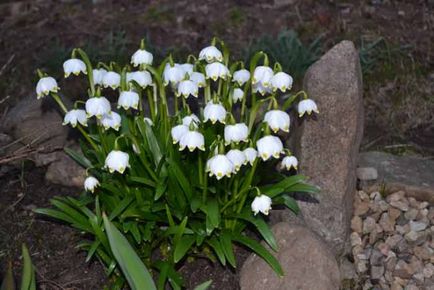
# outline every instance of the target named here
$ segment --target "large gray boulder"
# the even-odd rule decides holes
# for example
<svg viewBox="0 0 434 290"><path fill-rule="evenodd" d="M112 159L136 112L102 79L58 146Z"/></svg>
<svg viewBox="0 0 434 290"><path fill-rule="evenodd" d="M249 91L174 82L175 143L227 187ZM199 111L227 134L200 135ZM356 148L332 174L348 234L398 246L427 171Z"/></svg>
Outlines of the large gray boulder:
<svg viewBox="0 0 434 290"><path fill-rule="evenodd" d="M358 53L353 43L349 41L341 41L309 68L304 79L304 85L309 97L317 103L320 113L316 118L306 118L298 130L299 142L296 149L296 153L300 163L300 173L310 177L311 183L320 187L321 191L314 199L306 199L299 202L303 217L309 227L327 241L336 255L343 254L350 231L350 222L352 215L353 196L356 189L356 170L359 148L363 133L362 77Z"/></svg>
<svg viewBox="0 0 434 290"><path fill-rule="evenodd" d="M319 237L307 228L301 225L282 222L273 226L272 230L277 241L279 250L275 255L283 269L285 276L281 278L276 275L273 269L261 258L255 255L251 255L246 261L241 269L240 280L241 290L328 290L339 289L340 283L340 276L338 266L333 254Z"/></svg>

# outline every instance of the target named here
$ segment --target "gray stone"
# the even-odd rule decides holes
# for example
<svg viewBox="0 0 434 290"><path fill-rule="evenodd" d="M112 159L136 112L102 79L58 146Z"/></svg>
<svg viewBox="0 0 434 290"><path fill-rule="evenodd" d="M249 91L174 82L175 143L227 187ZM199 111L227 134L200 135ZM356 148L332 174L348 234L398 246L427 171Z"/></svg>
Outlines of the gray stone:
<svg viewBox="0 0 434 290"><path fill-rule="evenodd" d="M414 208L412 208L408 210L404 215L407 220L413 220L417 217L418 213L418 210Z"/></svg>
<svg viewBox="0 0 434 290"><path fill-rule="evenodd" d="M413 231L417 232L425 230L427 228L428 224L424 222L412 221L410 221L410 227L411 231Z"/></svg>
<svg viewBox="0 0 434 290"><path fill-rule="evenodd" d="M386 212L384 212L381 216L379 223L384 231L386 232L390 232L394 231L394 223L390 218L388 213Z"/></svg>
<svg viewBox="0 0 434 290"><path fill-rule="evenodd" d="M271 290L284 289L288 290L297 289L301 290L304 289L308 290L312 289L325 290L339 289L340 281L339 267L333 255L318 236L305 227L299 225L284 223L275 224L272 229L278 243L279 251L274 254L279 261L283 269L285 274L282 278L278 277L268 264L261 258L252 254L246 261L241 269L240 278L240 285L242 290L260 290L258 289Z"/></svg>
<svg viewBox="0 0 434 290"><path fill-rule="evenodd" d="M85 179L85 169L81 167L73 160L70 157L63 153L59 159L49 165L45 174L45 178L48 182L61 185L73 187L82 187Z"/></svg>
<svg viewBox="0 0 434 290"><path fill-rule="evenodd" d="M379 251L377 250L373 250L370 257L370 264L376 266L382 265L383 263L384 258L383 254Z"/></svg>
<svg viewBox="0 0 434 290"><path fill-rule="evenodd" d="M321 193L317 196L318 202L300 202L301 211L308 225L328 242L336 254L343 253L350 230L350 222L352 215L352 204L356 186L356 178L355 174L359 148L363 132L363 112L361 71L358 53L353 43L349 41L343 41L331 49L319 60L310 67L306 74L304 84L309 97L316 101L321 112L316 119L308 119L298 131L297 135L301 136L296 152L300 162L300 172L311 177L311 182L320 187Z"/></svg>
<svg viewBox="0 0 434 290"><path fill-rule="evenodd" d="M371 277L369 277L373 280L378 280L383 276L384 272L384 266L380 265L378 266L372 266L370 271Z"/></svg>
<svg viewBox="0 0 434 290"><path fill-rule="evenodd" d="M387 190L394 190L398 189L406 191L408 196L411 196L420 201L426 201L432 204L434 203L434 175L431 173L434 172L434 160L413 156L396 156L388 153L372 151L373 152L368 152L360 153L359 162L359 167L373 167L377 169L378 173L378 180L382 180L385 184Z"/></svg>
<svg viewBox="0 0 434 290"><path fill-rule="evenodd" d="M358 169L357 167L356 174L357 178L362 181L366 181L377 180L378 176L378 172L377 172L376 168L372 167L359 167Z"/></svg>
<svg viewBox="0 0 434 290"><path fill-rule="evenodd" d="M394 271L394 275L403 279L410 279L414 272L414 270L409 264L402 260L399 260L395 267Z"/></svg>
<svg viewBox="0 0 434 290"><path fill-rule="evenodd" d="M363 223L362 219L358 216L354 216L351 221L351 228L354 232L359 233L363 232L362 231Z"/></svg>
<svg viewBox="0 0 434 290"><path fill-rule="evenodd" d="M364 234L369 233L374 230L376 226L376 222L371 216L367 217L363 223L363 232Z"/></svg>
<svg viewBox="0 0 434 290"><path fill-rule="evenodd" d="M402 211L404 211L404 212L409 210L409 207L408 202L407 202L403 200L395 201L393 199L390 203L390 205Z"/></svg>

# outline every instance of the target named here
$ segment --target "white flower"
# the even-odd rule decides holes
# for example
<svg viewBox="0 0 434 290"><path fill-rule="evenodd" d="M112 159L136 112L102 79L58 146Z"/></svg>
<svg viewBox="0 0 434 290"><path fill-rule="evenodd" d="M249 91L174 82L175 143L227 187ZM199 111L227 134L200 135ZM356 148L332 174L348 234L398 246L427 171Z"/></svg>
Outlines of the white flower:
<svg viewBox="0 0 434 290"><path fill-rule="evenodd" d="M191 95L197 98L198 96L198 85L194 82L190 80L184 80L179 83L176 94L178 96L182 95L183 97L187 98Z"/></svg>
<svg viewBox="0 0 434 290"><path fill-rule="evenodd" d="M238 172L240 170L241 166L246 164L247 162L247 160L245 154L241 151L237 149L233 149L228 152L227 151L226 157L231 161L234 166L234 172Z"/></svg>
<svg viewBox="0 0 434 290"><path fill-rule="evenodd" d="M263 96L267 93L271 93L272 91L270 87L265 87L261 84L263 83L255 83L257 84L253 84L253 92L258 92Z"/></svg>
<svg viewBox="0 0 434 290"><path fill-rule="evenodd" d="M119 108L121 107L125 109L123 110L126 110L130 108L138 109L139 97L138 93L137 93L133 91L122 91L120 94L117 107Z"/></svg>
<svg viewBox="0 0 434 290"><path fill-rule="evenodd" d="M81 72L85 74L87 74L86 67L86 65L82 60L74 58L72 59L66 60L63 64L63 66L65 78L67 78L71 73L75 75L79 75L80 73Z"/></svg>
<svg viewBox="0 0 434 290"><path fill-rule="evenodd" d="M86 112L85 110L77 109L73 109L66 113L64 117L63 125L70 124L71 124L72 127L76 127L77 125L77 123L79 123L84 126L87 126L87 121Z"/></svg>
<svg viewBox="0 0 434 290"><path fill-rule="evenodd" d="M215 81L219 78L222 78L224 81L230 74L229 69L223 64L218 62L214 62L214 63L207 64L205 68L206 78L210 78Z"/></svg>
<svg viewBox="0 0 434 290"><path fill-rule="evenodd" d="M96 188L100 185L99 180L92 176L90 176L86 178L84 182L84 189L93 193L95 189Z"/></svg>
<svg viewBox="0 0 434 290"><path fill-rule="evenodd" d="M253 74L252 83L255 84L259 83L260 84L264 87L266 88L269 87L271 79L273 76L273 71L270 67L266 66L259 66L257 67L256 67Z"/></svg>
<svg viewBox="0 0 434 290"><path fill-rule="evenodd" d="M171 134L173 142L173 144L175 144L179 142L182 137L185 133L189 132L189 127L185 125L177 125L171 129Z"/></svg>
<svg viewBox="0 0 434 290"><path fill-rule="evenodd" d="M104 128L106 130L112 128L117 131L118 131L121 125L121 117L118 113L111 111L110 113L106 114L104 114L100 120L101 124Z"/></svg>
<svg viewBox="0 0 434 290"><path fill-rule="evenodd" d="M177 65L183 70L184 74L184 77L187 73L190 77L193 72L193 68L194 68L193 64L187 63L183 63L185 64L174 64Z"/></svg>
<svg viewBox="0 0 434 290"><path fill-rule="evenodd" d="M153 126L154 125L153 121L149 118L148 117L144 117L144 122L148 124L149 126Z"/></svg>
<svg viewBox="0 0 434 290"><path fill-rule="evenodd" d="M263 137L257 141L257 148L259 156L265 161L269 159L270 157L279 158L279 157L283 150L283 145L281 141L278 137L269 135Z"/></svg>
<svg viewBox="0 0 434 290"><path fill-rule="evenodd" d="M246 160L251 164L249 165L253 165L253 164L256 159L258 155L256 149L250 147L248 148L247 148L243 151L246 156Z"/></svg>
<svg viewBox="0 0 434 290"><path fill-rule="evenodd" d="M205 60L209 63L216 61L220 62L223 61L223 56L219 49L218 49L214 46L209 46L202 49L199 54L199 60Z"/></svg>
<svg viewBox="0 0 434 290"><path fill-rule="evenodd" d="M270 210L271 210L271 206L272 202L271 198L265 195L259 195L261 196L256 196L251 205L251 208L254 213L254 215L258 214L260 212L266 215L268 215Z"/></svg>
<svg viewBox="0 0 434 290"><path fill-rule="evenodd" d="M94 98L89 98L86 102L85 107L87 115L88 118L94 116L95 116L99 119L104 115L109 113L111 112L111 108L110 103L105 97L92 97Z"/></svg>
<svg viewBox="0 0 434 290"><path fill-rule="evenodd" d="M42 77L38 82L36 87L37 99L39 99L47 95L51 92L57 93L59 89L59 88L56 81L53 77Z"/></svg>
<svg viewBox="0 0 434 290"><path fill-rule="evenodd" d="M204 122L206 122L211 119L212 124L214 124L218 121L224 124L225 122L226 115L226 111L224 107L220 104L215 104L212 101L208 102L204 109Z"/></svg>
<svg viewBox="0 0 434 290"><path fill-rule="evenodd" d="M302 117L306 112L309 116L312 112L319 113L319 111L316 104L313 100L309 99L306 99L299 102L298 107L299 117Z"/></svg>
<svg viewBox="0 0 434 290"><path fill-rule="evenodd" d="M148 65L152 65L153 59L153 55L149 52L143 49L139 49L133 54L131 58L131 62L133 65L134 66L138 66L142 64Z"/></svg>
<svg viewBox="0 0 434 290"><path fill-rule="evenodd" d="M244 96L244 92L243 90L239 88L235 88L232 93L232 96L231 96L234 103L238 102L236 101L240 101L242 100Z"/></svg>
<svg viewBox="0 0 434 290"><path fill-rule="evenodd" d="M151 74L147 71L136 71L134 72L130 72L126 74L126 78L127 82L135 81L140 87L145 88L150 85L152 84L152 79Z"/></svg>
<svg viewBox="0 0 434 290"><path fill-rule="evenodd" d="M182 124L188 127L190 127L190 125L193 121L194 128L197 128L200 122L199 118L194 114L190 114L192 115L187 116L182 119Z"/></svg>
<svg viewBox="0 0 434 290"><path fill-rule="evenodd" d="M285 132L289 132L290 121L290 117L289 116L286 112L279 110L270 110L265 114L264 118L264 122L266 122L275 134L279 129Z"/></svg>
<svg viewBox="0 0 434 290"><path fill-rule="evenodd" d="M120 84L121 77L118 73L111 71L109 72L108 72L103 76L102 83L104 87L111 87L112 89L116 89Z"/></svg>
<svg viewBox="0 0 434 290"><path fill-rule="evenodd" d="M103 78L107 72L108 71L102 68L101 68L99 69L94 69L93 72L93 76L94 84L98 85L102 85L102 82Z"/></svg>
<svg viewBox="0 0 434 290"><path fill-rule="evenodd" d="M279 89L282 91L280 92L285 92L286 90L290 90L292 87L293 82L293 78L288 74L284 72L277 72L271 79L271 84L273 91L277 91Z"/></svg>
<svg viewBox="0 0 434 290"><path fill-rule="evenodd" d="M105 168L108 168L109 172L112 173L116 171L122 174L129 165L129 156L127 153L117 150L112 150L108 155L106 158L105 163Z"/></svg>
<svg viewBox="0 0 434 290"><path fill-rule="evenodd" d="M164 85L168 85L170 83L173 85L177 85L178 83L184 79L185 75L184 70L178 65L179 66L174 65L173 67L168 63L165 68L163 74Z"/></svg>
<svg viewBox="0 0 434 290"><path fill-rule="evenodd" d="M193 72L190 76L190 80L196 83L199 88L205 87L206 83L205 77L204 74L197 72Z"/></svg>
<svg viewBox="0 0 434 290"><path fill-rule="evenodd" d="M184 133L181 138L179 142L180 146L179 150L181 151L185 149L187 147L191 153L193 151L197 148L203 151L205 151L204 140L204 136L200 133L196 131L189 131L185 133Z"/></svg>
<svg viewBox="0 0 434 290"><path fill-rule="evenodd" d="M232 162L228 159L228 157L222 154L219 154L214 156L207 161L206 168L206 172L209 172L209 177L214 176L219 180L225 176L230 177L231 175L234 171L234 166Z"/></svg>
<svg viewBox="0 0 434 290"><path fill-rule="evenodd" d="M249 71L245 69L240 69L242 70L235 71L233 75L233 81L238 83L240 86L247 82L250 78L250 73Z"/></svg>
<svg viewBox="0 0 434 290"><path fill-rule="evenodd" d="M288 156L284 157L281 163L281 169L286 168L286 170L290 170L293 166L294 169L297 169L298 165L298 161L296 157L294 156Z"/></svg>
<svg viewBox="0 0 434 290"><path fill-rule="evenodd" d="M226 145L232 142L236 143L237 144L242 141L246 143L248 136L248 127L243 123L236 123L238 124L230 125L226 125L224 129L224 137Z"/></svg>

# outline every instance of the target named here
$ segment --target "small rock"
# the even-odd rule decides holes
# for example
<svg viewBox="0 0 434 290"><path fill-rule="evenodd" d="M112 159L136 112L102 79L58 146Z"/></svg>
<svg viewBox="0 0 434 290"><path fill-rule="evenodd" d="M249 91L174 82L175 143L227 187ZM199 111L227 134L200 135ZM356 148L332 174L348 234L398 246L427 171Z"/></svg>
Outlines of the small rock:
<svg viewBox="0 0 434 290"><path fill-rule="evenodd" d="M367 181L376 180L378 177L378 173L376 168L370 167L360 167L356 169L356 175L359 180L363 181Z"/></svg>
<svg viewBox="0 0 434 290"><path fill-rule="evenodd" d="M408 210L404 215L407 220L414 220L418 214L419 212L416 208L412 208Z"/></svg>
<svg viewBox="0 0 434 290"><path fill-rule="evenodd" d="M368 194L365 192L361 190L357 192L357 196L359 197L361 201L369 201L370 198Z"/></svg>
<svg viewBox="0 0 434 290"><path fill-rule="evenodd" d="M382 212L387 211L389 209L389 205L386 201L382 200L381 199L378 203ZM393 210L396 210L394 207ZM390 213L389 214L390 216ZM398 215L399 217L399 214Z"/></svg>
<svg viewBox="0 0 434 290"><path fill-rule="evenodd" d="M405 289L406 290L420 290L420 288L415 285L411 284L410 284L406 286Z"/></svg>
<svg viewBox="0 0 434 290"><path fill-rule="evenodd" d="M370 199L375 201L378 202L382 200L382 195L379 193L381 192L375 191L370 194Z"/></svg>
<svg viewBox="0 0 434 290"><path fill-rule="evenodd" d="M395 222L397 225L401 225L402 226L407 224L408 222L409 221L405 218L404 214L401 214Z"/></svg>
<svg viewBox="0 0 434 290"><path fill-rule="evenodd" d="M389 245L392 249L393 248L404 238L402 236L398 234L395 234L391 236L386 239L385 243Z"/></svg>
<svg viewBox="0 0 434 290"><path fill-rule="evenodd" d="M398 260L397 260L396 256L390 256L386 258L386 262L385 264L387 272L393 272L393 271L395 268Z"/></svg>
<svg viewBox="0 0 434 290"><path fill-rule="evenodd" d="M370 271L371 277L369 277L373 280L378 280L383 276L384 272L384 266L380 265L378 266L372 266Z"/></svg>
<svg viewBox="0 0 434 290"><path fill-rule="evenodd" d="M425 278L429 279L430 278L434 275L434 265L430 263L426 265L422 271L423 274Z"/></svg>
<svg viewBox="0 0 434 290"><path fill-rule="evenodd" d="M418 232L422 231L426 229L428 225L426 223L422 222L418 222L410 221L410 227L411 231Z"/></svg>
<svg viewBox="0 0 434 290"><path fill-rule="evenodd" d="M403 239L399 241L395 247L395 249L398 251L396 252L403 253L408 253L409 247L408 243L407 243L406 239Z"/></svg>
<svg viewBox="0 0 434 290"><path fill-rule="evenodd" d="M389 255L390 247L391 249L390 245L389 245L385 243L381 243L377 245L377 247L381 253L385 256L388 256Z"/></svg>
<svg viewBox="0 0 434 290"><path fill-rule="evenodd" d="M354 232L359 233L363 232L362 231L363 223L362 219L358 216L354 216L351 221L351 228Z"/></svg>
<svg viewBox="0 0 434 290"><path fill-rule="evenodd" d="M401 211L399 209L392 207L391 206L388 210L389 217L390 217L393 222L395 222L397 218L401 215Z"/></svg>
<svg viewBox="0 0 434 290"><path fill-rule="evenodd" d="M405 279L410 279L414 272L414 269L408 264L404 261L403 260L399 260L396 265L394 271L394 276L396 276Z"/></svg>
<svg viewBox="0 0 434 290"><path fill-rule="evenodd" d="M379 223L384 231L387 232L393 232L394 230L394 223L390 218L388 213L386 212L384 212L381 216Z"/></svg>
<svg viewBox="0 0 434 290"><path fill-rule="evenodd" d="M433 253L430 253L428 246L418 246L413 249L414 254L420 259L423 260L429 260L430 258Z"/></svg>
<svg viewBox="0 0 434 290"><path fill-rule="evenodd" d="M375 219L371 218L373 217L368 216L363 223L363 233L370 233L371 231L375 229L376 223Z"/></svg>
<svg viewBox="0 0 434 290"><path fill-rule="evenodd" d="M415 280L418 285L420 285L424 283L424 278L425 280L424 274L421 272L417 273L415 273L412 278L414 280Z"/></svg>
<svg viewBox="0 0 434 290"><path fill-rule="evenodd" d="M420 209L418 212L417 217L416 215L416 219L419 219L417 220L427 218L429 211L428 209L424 208L425 209Z"/></svg>
<svg viewBox="0 0 434 290"><path fill-rule="evenodd" d="M418 209L420 202L419 202L413 197L409 197L408 199L410 206L416 209Z"/></svg>
<svg viewBox="0 0 434 290"><path fill-rule="evenodd" d="M384 257L382 253L378 250L373 250L370 257L370 264L374 266L379 266L383 264Z"/></svg>
<svg viewBox="0 0 434 290"><path fill-rule="evenodd" d="M362 260L356 262L356 271L359 273L363 273L367 271L367 265L366 261Z"/></svg>
<svg viewBox="0 0 434 290"><path fill-rule="evenodd" d="M403 287L398 283L394 281L395 282L392 282L390 290L403 290Z"/></svg>
<svg viewBox="0 0 434 290"><path fill-rule="evenodd" d="M410 231L410 227L409 224L406 224L402 226L398 225L396 225L395 229L399 234L403 235L409 232Z"/></svg>
<svg viewBox="0 0 434 290"><path fill-rule="evenodd" d="M409 264L412 269L413 273L422 272L422 271L424 268L424 266L420 259L419 260L416 256L412 256L410 260L410 264Z"/></svg>
<svg viewBox="0 0 434 290"><path fill-rule="evenodd" d="M411 242L415 242L419 238L419 234L418 233L414 231L411 231L409 232L404 236L407 241Z"/></svg>
<svg viewBox="0 0 434 290"><path fill-rule="evenodd" d="M428 207L429 205L429 203L425 201L424 201L420 203L418 208L420 209L424 209Z"/></svg>
<svg viewBox="0 0 434 290"><path fill-rule="evenodd" d="M390 205L401 210L402 211L408 211L409 207L408 203L404 201L398 200L400 201L394 201L394 200L390 202Z"/></svg>
<svg viewBox="0 0 434 290"><path fill-rule="evenodd" d="M350 242L352 247L358 246L362 245L362 241L360 236L357 232L353 232L352 234L351 232L350 238Z"/></svg>
<svg viewBox="0 0 434 290"><path fill-rule="evenodd" d="M369 201L362 201L359 203L355 203L354 211L354 215L359 216L361 216L365 214L369 211L370 205Z"/></svg>
<svg viewBox="0 0 434 290"><path fill-rule="evenodd" d="M389 203L393 201L397 201L402 200L405 196L405 192L401 190L402 191L398 191L394 193L390 194L386 197L386 199Z"/></svg>

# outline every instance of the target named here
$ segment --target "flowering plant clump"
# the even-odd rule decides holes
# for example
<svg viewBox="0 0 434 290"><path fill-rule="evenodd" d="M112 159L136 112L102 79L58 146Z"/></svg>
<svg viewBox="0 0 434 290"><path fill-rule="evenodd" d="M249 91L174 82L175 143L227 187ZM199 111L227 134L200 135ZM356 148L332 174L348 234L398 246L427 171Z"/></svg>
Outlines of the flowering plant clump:
<svg viewBox="0 0 434 290"><path fill-rule="evenodd" d="M78 129L83 136L80 153L65 148L70 156L86 169L88 176L85 181L83 194L79 198L67 197L52 199L53 209L41 209L37 211L62 220L83 232L85 240L79 245L88 251L88 260L95 256L107 266L107 273L115 277L119 286L130 276L121 272L115 251L105 233L104 223L111 222L126 238L145 265L159 274L158 287L163 290L168 281L176 290L183 285L182 277L175 271L186 257L205 256L236 268L233 243L245 246L261 256L278 274L284 275L280 265L270 252L256 240L245 234L247 229L257 232L274 251L278 248L272 233L264 218L270 213L271 208L285 206L296 212L299 208L289 193L296 192L316 192L316 188L305 183L304 177L295 174L298 162L281 140L290 130L290 110L297 109L300 116L318 111L316 104L302 91L296 94L289 94L293 81L290 75L282 71L278 62L271 67L266 54L258 52L246 68L243 62L230 62L229 52L222 41L213 38L212 44L201 51L197 58L190 54L186 63L178 64L169 56L159 65L153 65L153 55L145 49L144 41L131 58L131 63L122 67L114 63L93 65L82 49L74 49L71 58L64 63L65 78L84 75L89 81L88 96L85 102L77 101L73 108L65 108L56 79L39 72L40 79L36 88L38 99L50 95L65 113L64 124ZM116 106L106 96L113 89L118 97Z"/></svg>

